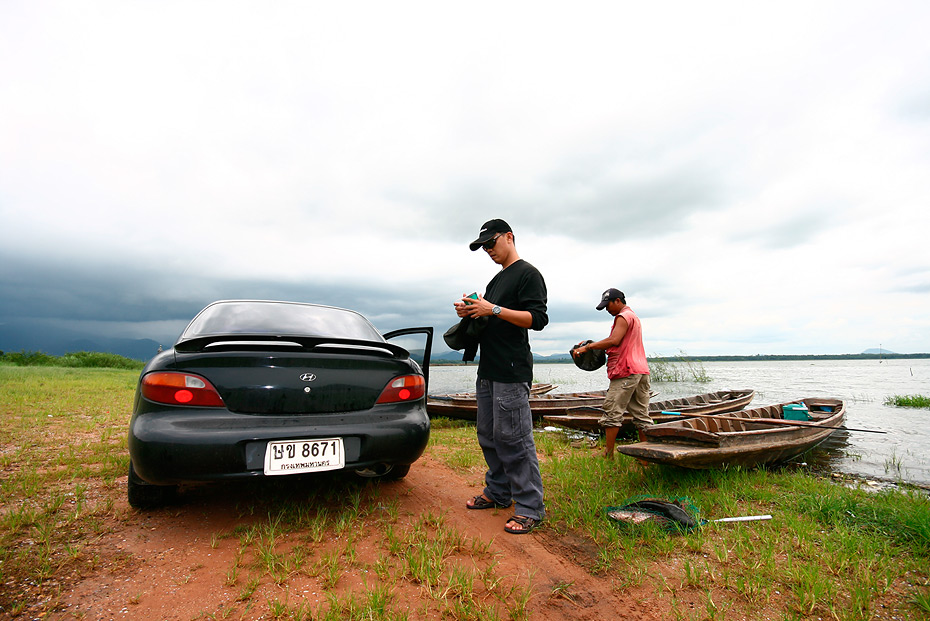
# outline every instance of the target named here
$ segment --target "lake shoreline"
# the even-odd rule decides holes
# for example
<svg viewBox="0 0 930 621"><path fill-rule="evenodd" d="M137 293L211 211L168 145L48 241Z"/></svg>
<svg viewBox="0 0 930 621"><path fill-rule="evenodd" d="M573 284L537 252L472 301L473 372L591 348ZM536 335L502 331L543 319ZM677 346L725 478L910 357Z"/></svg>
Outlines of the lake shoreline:
<svg viewBox="0 0 930 621"><path fill-rule="evenodd" d="M868 479L908 483L930 487L930 410L891 406L884 403L889 396L925 393L930 381L930 359L886 360L810 360L707 362L700 365L710 381L652 382L652 389L658 393L654 400L670 399L723 390L753 389L756 397L748 407L788 402L805 397L826 397L843 399L847 407L846 426L852 429L866 429L885 432L881 434L842 430L812 452L807 459L825 471L843 473ZM555 384L554 394L606 389L608 382L604 371L586 372L571 364L539 363L534 366L534 382ZM474 391L476 375L475 364L463 365L441 365L431 368L429 394L442 394Z"/></svg>

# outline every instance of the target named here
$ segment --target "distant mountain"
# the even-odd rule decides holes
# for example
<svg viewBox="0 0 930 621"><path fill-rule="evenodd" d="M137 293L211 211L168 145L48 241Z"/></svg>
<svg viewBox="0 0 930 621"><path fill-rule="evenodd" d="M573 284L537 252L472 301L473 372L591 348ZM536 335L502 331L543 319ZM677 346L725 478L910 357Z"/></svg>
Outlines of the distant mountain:
<svg viewBox="0 0 930 621"><path fill-rule="evenodd" d="M871 348L863 351L862 354L876 355L887 354L896 355L896 353L891 351L887 349L879 348Z"/></svg>
<svg viewBox="0 0 930 621"><path fill-rule="evenodd" d="M31 351L39 351L56 357L72 352L85 351L111 353L138 360L148 360L158 352L159 343L150 339L135 339L99 336L61 328L51 328L46 325L26 320L19 320L0 324L0 351L6 352Z"/></svg>
<svg viewBox="0 0 930 621"><path fill-rule="evenodd" d="M443 353L438 354L435 352L432 353L431 358L432 361L460 362L461 362L463 354L459 351L448 351Z"/></svg>

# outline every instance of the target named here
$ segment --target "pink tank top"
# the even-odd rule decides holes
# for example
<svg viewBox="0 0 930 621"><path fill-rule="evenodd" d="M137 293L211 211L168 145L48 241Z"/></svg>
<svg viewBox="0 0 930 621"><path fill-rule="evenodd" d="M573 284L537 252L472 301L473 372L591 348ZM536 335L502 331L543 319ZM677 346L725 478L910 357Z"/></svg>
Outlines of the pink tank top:
<svg viewBox="0 0 930 621"><path fill-rule="evenodd" d="M628 306L614 318L614 326L619 321L626 320L628 325L627 331L619 345L606 350L607 356L607 373L609 379L620 378L635 374L650 374L642 340L641 321Z"/></svg>

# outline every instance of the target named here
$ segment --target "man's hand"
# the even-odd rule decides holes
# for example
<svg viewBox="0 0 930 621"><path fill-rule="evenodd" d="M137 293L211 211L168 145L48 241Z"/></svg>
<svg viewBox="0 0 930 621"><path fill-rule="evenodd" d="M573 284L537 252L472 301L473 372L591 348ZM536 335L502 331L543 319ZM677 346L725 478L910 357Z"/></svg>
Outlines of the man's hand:
<svg viewBox="0 0 930 621"><path fill-rule="evenodd" d="M474 318L493 315L492 310L495 305L486 300L479 294L477 300L463 295L461 302L455 304L458 313L460 317L470 317Z"/></svg>
<svg viewBox="0 0 930 621"><path fill-rule="evenodd" d="M457 315L461 318L468 316L467 309L466 305L462 302L455 302L454 307Z"/></svg>

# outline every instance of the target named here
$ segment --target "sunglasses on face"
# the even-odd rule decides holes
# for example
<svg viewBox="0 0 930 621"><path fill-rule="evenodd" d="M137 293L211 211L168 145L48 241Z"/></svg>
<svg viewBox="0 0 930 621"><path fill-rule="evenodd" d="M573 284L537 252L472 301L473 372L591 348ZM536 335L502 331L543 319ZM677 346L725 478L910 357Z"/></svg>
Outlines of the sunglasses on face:
<svg viewBox="0 0 930 621"><path fill-rule="evenodd" d="M484 250L488 251L494 248L498 240L503 234L497 234L495 237L481 245Z"/></svg>

